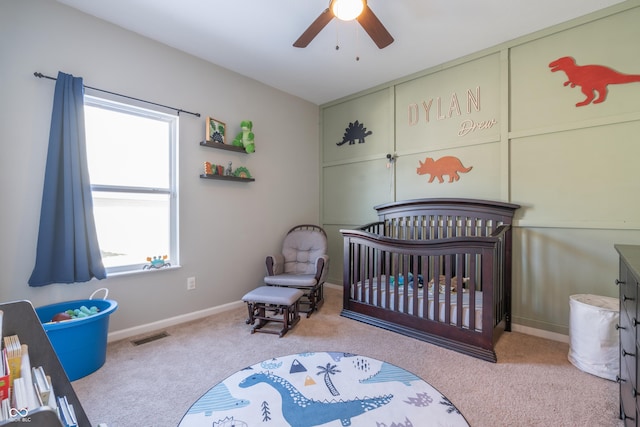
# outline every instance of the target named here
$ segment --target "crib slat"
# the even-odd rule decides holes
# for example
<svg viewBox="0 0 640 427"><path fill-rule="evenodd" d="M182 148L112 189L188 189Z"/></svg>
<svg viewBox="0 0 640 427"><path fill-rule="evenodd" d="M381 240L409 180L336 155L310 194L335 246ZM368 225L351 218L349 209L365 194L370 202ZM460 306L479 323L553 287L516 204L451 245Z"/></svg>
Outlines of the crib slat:
<svg viewBox="0 0 640 427"><path fill-rule="evenodd" d="M409 287L408 282L409 260L409 255L402 255L402 266L400 274L396 278L396 292L401 291L402 293L402 302L401 309L408 314L409 312ZM400 281L401 276L403 283L401 287Z"/></svg>
<svg viewBox="0 0 640 427"><path fill-rule="evenodd" d="M455 323L457 327L464 328L463 314L463 305L464 295L463 284L465 273L463 266L463 262L466 254L458 254L456 257L456 268L455 270L457 279L456 284L456 308L457 306L456 314L457 314Z"/></svg>
<svg viewBox="0 0 640 427"><path fill-rule="evenodd" d="M444 322L446 324L451 324L451 267L452 269L451 255L444 257L445 267L445 283L444 290L445 300L445 304L444 311L445 309Z"/></svg>
<svg viewBox="0 0 640 427"><path fill-rule="evenodd" d="M420 257L416 255L412 255L412 267L411 272L412 278L407 286L409 286L408 291L411 291L412 295L412 299L413 305L412 312L415 317L420 317L419 304L420 291L419 290L419 271L418 269L420 261Z"/></svg>
<svg viewBox="0 0 640 427"><path fill-rule="evenodd" d="M373 301L374 291L375 284L373 280L374 278L372 268L372 257L375 251L373 248L366 246L365 253L363 254L364 262L364 271L366 272L365 279L367 285L366 289L368 301Z"/></svg>
<svg viewBox="0 0 640 427"><path fill-rule="evenodd" d="M390 307L390 296L391 294L390 289L390 285L389 281L390 273L392 270L391 263L392 265L392 253L386 254L385 252L385 273L384 277L385 289L388 291L384 293L384 303L383 307Z"/></svg>
<svg viewBox="0 0 640 427"><path fill-rule="evenodd" d="M361 255L361 251L362 245L356 244L354 249L354 258L355 262L354 265L354 269L356 272L355 283L361 283L363 279L362 268ZM363 300L363 291L364 293L363 287L357 288L358 293L357 300Z"/></svg>
<svg viewBox="0 0 640 427"><path fill-rule="evenodd" d="M440 306L439 302L440 296L439 298L440 291L439 282L439 278L441 274L439 257L436 257L437 261L438 262L434 262L433 275L433 285L432 289L433 289L432 293L433 297L433 320L437 322L440 317Z"/></svg>
<svg viewBox="0 0 640 427"><path fill-rule="evenodd" d="M469 298L469 319L468 323L469 327L469 330L474 331L476 330L476 314L475 294L476 288L476 256L469 256L469 282L467 283L467 287Z"/></svg>

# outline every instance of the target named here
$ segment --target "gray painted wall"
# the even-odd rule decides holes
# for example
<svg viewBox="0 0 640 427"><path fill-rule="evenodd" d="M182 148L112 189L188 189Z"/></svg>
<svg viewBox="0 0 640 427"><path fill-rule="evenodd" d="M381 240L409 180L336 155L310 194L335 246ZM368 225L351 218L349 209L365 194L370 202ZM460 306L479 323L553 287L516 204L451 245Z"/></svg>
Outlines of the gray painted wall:
<svg viewBox="0 0 640 427"><path fill-rule="evenodd" d="M235 302L263 281L265 256L279 249L283 235L293 224L319 222L319 143L318 106L89 16L51 0L1 1L0 6L0 155L0 249L0 301L31 300L36 307L61 301L85 299L96 289L107 286L110 298L119 302L119 308L111 317L111 331L125 330ZM180 226L181 268L139 273L71 285L57 284L34 289L26 285L34 263L54 82L32 76L36 71L55 76L58 70L84 78L85 84L200 113L200 119L184 114L180 117L179 146ZM244 155L201 147L207 114L225 122L229 133L235 135L243 118L253 120L256 137L256 154ZM257 181L250 183L226 182L200 179L204 161L247 166ZM186 281L191 275L197 278L197 290L187 291Z"/></svg>

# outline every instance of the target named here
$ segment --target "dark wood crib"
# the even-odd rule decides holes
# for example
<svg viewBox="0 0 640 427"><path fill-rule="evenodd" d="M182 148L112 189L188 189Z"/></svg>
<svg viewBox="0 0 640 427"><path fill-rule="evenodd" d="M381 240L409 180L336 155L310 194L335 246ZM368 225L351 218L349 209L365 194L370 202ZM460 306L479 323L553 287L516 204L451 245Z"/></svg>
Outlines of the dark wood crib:
<svg viewBox="0 0 640 427"><path fill-rule="evenodd" d="M437 198L408 200L375 206L380 220L354 230L340 229L344 239L344 298L342 316L360 321L425 341L491 362L497 362L494 346L502 331L510 331L511 311L512 245L511 223L518 205L486 200Z"/></svg>

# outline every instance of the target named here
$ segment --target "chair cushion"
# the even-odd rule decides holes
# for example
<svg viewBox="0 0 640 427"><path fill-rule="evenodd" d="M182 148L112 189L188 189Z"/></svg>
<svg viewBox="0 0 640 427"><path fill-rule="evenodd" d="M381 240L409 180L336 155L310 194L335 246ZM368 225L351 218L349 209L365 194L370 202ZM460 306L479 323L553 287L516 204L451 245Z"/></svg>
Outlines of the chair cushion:
<svg viewBox="0 0 640 427"><path fill-rule="evenodd" d="M311 287L316 286L317 282L314 274L281 274L283 275L266 276L264 279L264 283L271 285L276 285L294 287Z"/></svg>
<svg viewBox="0 0 640 427"><path fill-rule="evenodd" d="M249 292L243 296L242 300L246 302L253 302L276 305L291 306L303 295L303 292L299 290L291 288L268 286L261 286Z"/></svg>
<svg viewBox="0 0 640 427"><path fill-rule="evenodd" d="M282 251L284 258L284 272L290 274L315 274L315 262L317 258L327 253L327 244L326 237L322 233L311 230L294 230L288 234L285 238Z"/></svg>

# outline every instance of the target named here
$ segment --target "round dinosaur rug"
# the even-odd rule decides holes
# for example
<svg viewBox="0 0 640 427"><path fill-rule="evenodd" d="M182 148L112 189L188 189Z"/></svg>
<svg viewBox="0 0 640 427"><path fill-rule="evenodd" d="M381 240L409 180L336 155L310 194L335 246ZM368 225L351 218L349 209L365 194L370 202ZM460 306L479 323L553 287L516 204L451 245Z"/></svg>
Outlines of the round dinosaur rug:
<svg viewBox="0 0 640 427"><path fill-rule="evenodd" d="M181 420L179 427L205 426L210 427L275 427L350 426L407 427L430 426L469 426L464 417L452 403L432 386L412 373L389 363L354 354L334 352L320 352L289 355L264 361L237 372L212 388L193 404Z"/></svg>

